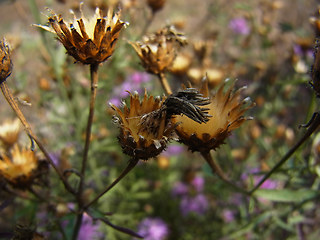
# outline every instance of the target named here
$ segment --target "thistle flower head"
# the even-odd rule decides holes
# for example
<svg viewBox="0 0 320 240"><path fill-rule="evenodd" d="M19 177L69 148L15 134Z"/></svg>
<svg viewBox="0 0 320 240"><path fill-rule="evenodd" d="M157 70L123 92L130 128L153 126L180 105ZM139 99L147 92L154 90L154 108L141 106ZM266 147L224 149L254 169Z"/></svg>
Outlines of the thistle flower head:
<svg viewBox="0 0 320 240"><path fill-rule="evenodd" d="M186 39L183 34L176 32L172 26L168 26L147 37L141 42L129 42L135 50L139 57L141 61L143 66L147 72L157 75L166 71L172 66L175 58L176 54L175 48L177 43L180 45L186 45Z"/></svg>
<svg viewBox="0 0 320 240"><path fill-rule="evenodd" d="M24 188L30 185L33 181L37 175L36 173L39 166L39 162L34 152L30 150L21 148L17 144L13 146L13 147L10 155L2 155L0 159L0 175L9 183L16 187L20 188Z"/></svg>
<svg viewBox="0 0 320 240"><path fill-rule="evenodd" d="M243 115L247 110L253 106L253 104L247 105L248 99L241 100L240 94L240 90L233 92L233 86L229 87L224 93L224 84L219 88L215 95L210 96L207 81L205 81L200 91L205 97L210 97L211 103L203 106L207 109L208 114L212 116L207 122L206 124L200 124L191 120L184 116L177 116L174 118L174 122L180 123L176 129L180 141L187 145L191 151L208 152L212 149L219 147L230 134L232 130L237 129L242 123L251 118L245 118Z"/></svg>
<svg viewBox="0 0 320 240"><path fill-rule="evenodd" d="M1 40L0 41L0 84L6 80L10 75L12 71L12 65L10 49L8 44L5 39Z"/></svg>
<svg viewBox="0 0 320 240"><path fill-rule="evenodd" d="M1 125L0 126L0 142L7 148L9 148L15 144L18 140L19 135L21 127L21 125L19 119L15 119L14 121L6 121Z"/></svg>
<svg viewBox="0 0 320 240"><path fill-rule="evenodd" d="M120 20L120 11L114 14L112 8L109 9L106 17L103 16L99 8L97 8L93 17L89 18L84 17L83 12L81 18L76 18L75 14L71 11L74 16L74 20L68 26L60 15L56 15L53 11L50 17L47 17L52 28L46 26L36 25L46 30L57 34L58 40L63 44L66 49L68 54L75 58L75 60L83 63L84 64L97 64L106 61L111 56L113 52L122 27L126 25L126 23Z"/></svg>
<svg viewBox="0 0 320 240"><path fill-rule="evenodd" d="M167 0L147 0L147 3L148 5L151 9L153 13L154 13L162 9L166 1Z"/></svg>
<svg viewBox="0 0 320 240"><path fill-rule="evenodd" d="M125 154L127 154L136 159L142 159L146 160L153 157L157 156L161 151L165 149L167 143L174 129L174 127L167 121L166 114L162 107L164 106L165 97L161 98L155 98L152 96L148 96L146 92L143 99L140 103L138 94L130 94L130 109L125 105L122 111L113 105L111 106L117 113L119 117L116 120L120 127L119 141Z"/></svg>

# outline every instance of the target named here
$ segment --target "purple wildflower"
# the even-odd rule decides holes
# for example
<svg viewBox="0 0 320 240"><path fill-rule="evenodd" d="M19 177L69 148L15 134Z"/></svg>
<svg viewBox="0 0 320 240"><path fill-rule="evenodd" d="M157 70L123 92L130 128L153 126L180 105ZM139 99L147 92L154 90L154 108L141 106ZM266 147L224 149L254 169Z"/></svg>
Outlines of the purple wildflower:
<svg viewBox="0 0 320 240"><path fill-rule="evenodd" d="M137 72L133 73L133 74L129 76L130 82L134 83L135 84L139 84L149 82L151 79L150 75L148 73L142 72Z"/></svg>
<svg viewBox="0 0 320 240"><path fill-rule="evenodd" d="M183 152L184 148L183 146L179 145L169 145L167 148L162 154L167 157L176 156Z"/></svg>
<svg viewBox="0 0 320 240"><path fill-rule="evenodd" d="M139 224L138 229L138 234L144 237L144 240L162 240L166 238L168 236L169 232L167 224L161 219L159 218L146 218Z"/></svg>
<svg viewBox="0 0 320 240"><path fill-rule="evenodd" d="M237 18L232 19L229 24L229 27L234 33L242 35L248 35L250 32L250 28L245 18L241 17L237 17Z"/></svg>
<svg viewBox="0 0 320 240"><path fill-rule="evenodd" d="M195 189L197 192L201 192L203 191L204 183L205 182L203 177L201 176L197 176L192 180L191 184Z"/></svg>
<svg viewBox="0 0 320 240"><path fill-rule="evenodd" d="M188 193L189 189L188 185L187 185L184 183L180 182L176 182L173 187L172 190L172 195L175 196L180 196L184 195Z"/></svg>
<svg viewBox="0 0 320 240"><path fill-rule="evenodd" d="M198 194L195 196L183 196L181 201L180 204L180 209L183 215L185 216L189 214L189 213L193 213L197 214L202 215L206 212L209 206L209 204L207 198L202 194Z"/></svg>
<svg viewBox="0 0 320 240"><path fill-rule="evenodd" d="M81 226L79 233L78 239L81 240L94 239L98 239L102 237L102 234L99 230L100 223L98 222L94 222L90 216L88 214L84 213Z"/></svg>
<svg viewBox="0 0 320 240"><path fill-rule="evenodd" d="M235 218L234 213L234 212L228 209L224 209L226 210L223 210L222 215L223 218L226 223L230 223L230 222L234 221Z"/></svg>

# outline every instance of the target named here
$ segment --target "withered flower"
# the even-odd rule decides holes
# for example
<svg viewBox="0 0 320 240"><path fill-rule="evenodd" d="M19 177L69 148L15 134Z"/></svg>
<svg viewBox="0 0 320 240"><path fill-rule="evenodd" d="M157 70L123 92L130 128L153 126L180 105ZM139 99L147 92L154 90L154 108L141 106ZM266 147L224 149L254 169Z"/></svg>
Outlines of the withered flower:
<svg viewBox="0 0 320 240"><path fill-rule="evenodd" d="M182 45L186 45L186 39L183 34L176 32L173 26L168 26L164 28L151 35L146 37L142 42L129 42L133 47L141 60L143 66L147 72L157 75L163 73L171 67L176 56L175 48L177 44Z"/></svg>
<svg viewBox="0 0 320 240"><path fill-rule="evenodd" d="M5 39L1 40L0 41L0 84L6 80L10 75L12 71L12 65L10 49Z"/></svg>
<svg viewBox="0 0 320 240"><path fill-rule="evenodd" d="M19 119L15 119L14 121L6 121L1 125L0 126L0 142L2 142L4 144L5 148L9 148L13 146L16 142L17 143L19 135L21 129L21 125Z"/></svg>
<svg viewBox="0 0 320 240"><path fill-rule="evenodd" d="M57 34L58 40L63 44L66 49L68 54L75 58L75 60L86 64L98 64L107 60L111 56L113 52L122 27L126 25L126 23L120 20L120 11L114 14L112 8L109 9L106 17L103 16L99 8L97 8L93 17L88 19L83 16L78 20L73 12L74 18L73 22L71 22L69 28L61 16L56 15L52 11L52 16L48 17L49 22L52 28L46 26L36 25L46 30Z"/></svg>
<svg viewBox="0 0 320 240"><path fill-rule="evenodd" d="M24 188L29 186L37 176L37 171L40 166L39 161L34 151L26 149L20 148L17 144L14 145L10 154L6 155L2 155L0 161L0 175L9 183L15 187L20 188Z"/></svg>
<svg viewBox="0 0 320 240"><path fill-rule="evenodd" d="M167 0L147 0L148 5L151 9L153 13L154 13L162 9L166 1Z"/></svg>
<svg viewBox="0 0 320 240"><path fill-rule="evenodd" d="M123 110L122 110L111 104L111 106L116 112L119 117L115 117L115 121L120 127L120 134L118 138L124 153L136 160L142 159L145 160L156 156L162 152L166 147L168 141L172 138L172 134L177 124L172 124L171 120L173 115L177 115L184 114L200 124L208 121L208 115L205 108L198 107L209 103L207 98L202 98L202 95L193 89L185 89L187 90L173 94L168 97L156 98L149 96L145 93L142 101L140 102L138 94L130 95L130 109L125 104Z"/></svg>
<svg viewBox="0 0 320 240"><path fill-rule="evenodd" d="M224 84L220 87L214 96L210 96L207 81L205 81L200 91L204 97L210 97L211 103L203 106L208 109L208 114L212 116L206 124L200 124L191 120L184 116L177 116L173 119L175 123L180 123L175 129L180 141L188 146L191 151L198 151L202 153L207 153L212 149L218 148L230 134L232 130L236 129L244 122L251 118L245 118L243 115L247 110L253 106L253 104L246 106L248 99L241 100L240 95L240 90L233 92L233 85L224 93Z"/></svg>

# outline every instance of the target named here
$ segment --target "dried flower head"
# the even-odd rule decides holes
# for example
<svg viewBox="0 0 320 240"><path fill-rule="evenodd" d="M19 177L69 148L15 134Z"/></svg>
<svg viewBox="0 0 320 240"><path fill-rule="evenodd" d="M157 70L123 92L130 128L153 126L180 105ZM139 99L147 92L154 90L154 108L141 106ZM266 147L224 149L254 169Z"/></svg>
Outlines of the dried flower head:
<svg viewBox="0 0 320 240"><path fill-rule="evenodd" d="M151 9L153 13L154 13L162 9L166 1L167 0L147 0L147 3L148 5Z"/></svg>
<svg viewBox="0 0 320 240"><path fill-rule="evenodd" d="M166 71L171 67L176 56L176 52L175 50L176 44L182 45L186 45L186 39L183 34L176 32L173 26L168 26L147 37L141 42L129 42L133 47L141 60L143 66L147 72L157 75Z"/></svg>
<svg viewBox="0 0 320 240"><path fill-rule="evenodd" d="M40 167L38 158L36 156L34 151L26 149L20 148L17 144L13 146L12 150L9 155L2 155L0 162L0 175L9 183L16 187L20 188L24 188L29 186L37 176L37 171Z"/></svg>
<svg viewBox="0 0 320 240"><path fill-rule="evenodd" d="M198 151L204 153L208 153L211 149L215 149L225 142L223 141L230 135L231 131L239 127L244 122L251 118L245 118L243 115L247 110L253 106L253 104L246 106L248 99L240 100L240 90L233 92L233 85L224 93L224 85L222 85L214 96L210 96L211 103L204 106L208 109L208 113L212 116L206 124L200 124L191 120L184 116L176 116L173 121L179 124L176 129L180 141L188 146L191 151ZM200 91L205 97L209 97L209 93L207 81L205 81Z"/></svg>
<svg viewBox="0 0 320 240"><path fill-rule="evenodd" d="M172 124L171 120L173 115L178 115L183 114L200 124L208 121L208 115L205 108L198 107L209 103L207 98L202 98L202 95L192 89L187 89L163 98L159 97L155 98L152 96L148 96L146 92L142 101L140 101L137 93L133 95L130 93L130 109L125 104L122 111L111 103L112 108L117 112L118 117L114 117L115 121L120 127L119 141L122 147L124 153L130 156L134 159L141 159L146 160L156 156L162 152L166 147L167 143L170 139L177 124Z"/></svg>
<svg viewBox="0 0 320 240"><path fill-rule="evenodd" d="M0 126L0 140L5 147L5 148L9 148L13 146L18 140L19 134L21 129L21 125L19 119L15 119L14 121L6 121L1 125Z"/></svg>
<svg viewBox="0 0 320 240"><path fill-rule="evenodd" d="M74 19L69 28L61 17L52 12L52 16L48 17L49 22L52 28L46 26L36 25L46 30L57 34L58 40L63 44L66 49L68 54L75 58L75 60L86 64L97 64L106 61L111 56L113 52L122 27L126 25L126 23L120 20L120 11L114 14L112 8L109 9L106 17L103 17L102 13L99 8L97 8L93 17L88 19L83 16L78 20L72 11L70 12L74 15Z"/></svg>
<svg viewBox="0 0 320 240"><path fill-rule="evenodd" d="M10 49L5 39L1 40L0 41L0 84L6 80L10 75L12 71L12 65Z"/></svg>
<svg viewBox="0 0 320 240"><path fill-rule="evenodd" d="M167 120L166 116L166 112L161 110L165 100L165 97L161 98L154 98L153 96L149 96L145 93L143 100L140 102L138 93L134 94L135 95L130 94L130 108L124 105L123 111L113 105L111 106L118 114L119 118L115 118L120 127L119 141L125 154L126 154L136 159L141 159L146 160L156 156L165 149L167 143L170 138L174 128Z"/></svg>

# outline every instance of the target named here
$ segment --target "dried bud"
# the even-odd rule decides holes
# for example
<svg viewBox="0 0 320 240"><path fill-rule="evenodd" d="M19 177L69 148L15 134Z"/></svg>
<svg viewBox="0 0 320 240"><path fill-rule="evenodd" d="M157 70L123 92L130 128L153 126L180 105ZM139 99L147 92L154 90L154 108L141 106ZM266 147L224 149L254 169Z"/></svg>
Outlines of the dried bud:
<svg viewBox="0 0 320 240"><path fill-rule="evenodd" d="M0 40L0 84L6 80L9 75L10 77L10 75L12 71L12 64L10 50L8 45L5 39L4 38L1 42Z"/></svg>
<svg viewBox="0 0 320 240"><path fill-rule="evenodd" d="M166 1L167 0L147 0L148 5L151 9L153 13L154 13L162 9Z"/></svg>

